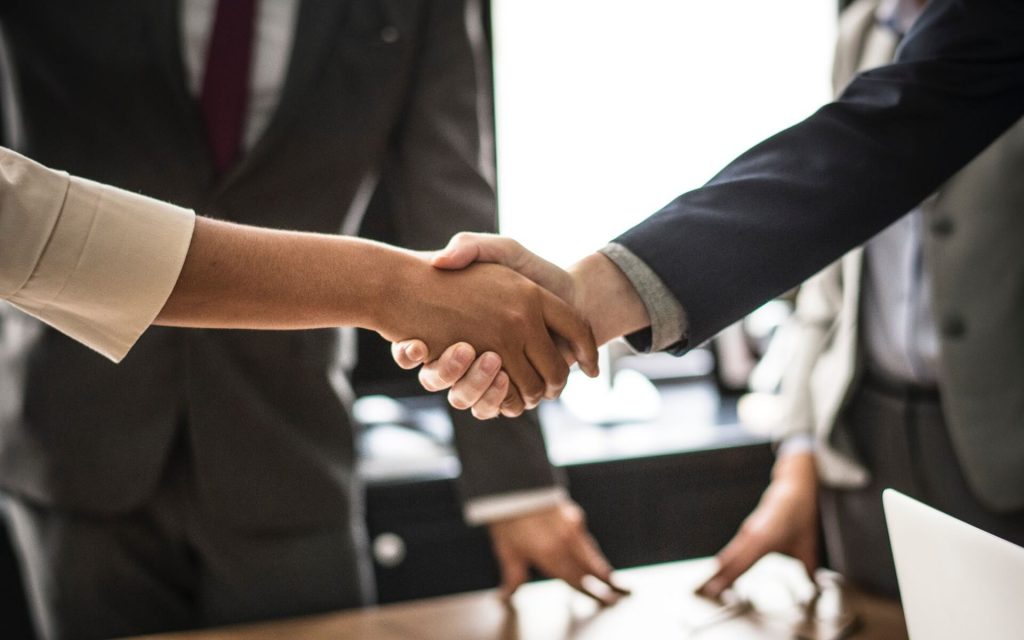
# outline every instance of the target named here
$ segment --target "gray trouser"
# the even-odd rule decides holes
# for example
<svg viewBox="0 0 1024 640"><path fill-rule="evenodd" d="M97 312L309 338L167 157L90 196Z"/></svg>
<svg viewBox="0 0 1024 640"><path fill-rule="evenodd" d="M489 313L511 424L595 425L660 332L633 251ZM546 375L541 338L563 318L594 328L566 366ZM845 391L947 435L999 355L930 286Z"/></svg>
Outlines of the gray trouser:
<svg viewBox="0 0 1024 640"><path fill-rule="evenodd" d="M180 447L173 457L161 487L149 503L131 513L118 516L97 516L47 508L12 497L4 505L22 566L34 621L41 638L68 639L107 638L301 615L364 605L371 599L372 577L361 524L340 523L335 529L300 532L247 533L230 530L215 522L199 508L187 449Z"/></svg>
<svg viewBox="0 0 1024 640"><path fill-rule="evenodd" d="M833 567L863 587L889 595L898 595L896 576L882 506L881 493L884 488L891 487L976 526L1017 544L1024 545L1024 512L996 514L979 504L967 484L951 443L937 393L887 383L869 375L843 416L839 427L848 431L863 462L871 472L872 480L866 488L855 490L824 489L820 497L827 554Z"/></svg>

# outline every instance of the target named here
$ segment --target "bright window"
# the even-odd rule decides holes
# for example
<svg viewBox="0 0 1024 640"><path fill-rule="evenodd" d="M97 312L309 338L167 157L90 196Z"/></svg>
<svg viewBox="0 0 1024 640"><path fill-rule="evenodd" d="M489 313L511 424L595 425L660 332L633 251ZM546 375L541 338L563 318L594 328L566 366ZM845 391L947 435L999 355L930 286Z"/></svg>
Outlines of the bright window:
<svg viewBox="0 0 1024 640"><path fill-rule="evenodd" d="M499 199L503 230L546 257L564 265L592 251L683 192L699 186L736 155L763 138L807 116L830 96L829 77L837 11L835 3L825 0L492 0L496 101Z"/></svg>

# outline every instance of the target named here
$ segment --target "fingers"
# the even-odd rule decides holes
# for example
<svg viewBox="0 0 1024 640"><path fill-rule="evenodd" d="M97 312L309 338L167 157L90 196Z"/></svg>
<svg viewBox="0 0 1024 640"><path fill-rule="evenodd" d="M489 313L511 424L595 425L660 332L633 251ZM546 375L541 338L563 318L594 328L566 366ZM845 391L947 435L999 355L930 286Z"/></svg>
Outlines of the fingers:
<svg viewBox="0 0 1024 640"><path fill-rule="evenodd" d="M508 392L504 400L500 406L501 415L505 417L512 418L517 417L523 413L526 409L525 404L518 390L515 386L510 384Z"/></svg>
<svg viewBox="0 0 1024 640"><path fill-rule="evenodd" d="M611 605L628 591L612 583L611 568L587 530L582 510L572 501L563 501L558 505L532 513L492 523L490 529L496 553L502 568L504 590L509 593L526 579L525 574L532 565L546 576L562 580L577 590L603 605Z"/></svg>
<svg viewBox="0 0 1024 640"><path fill-rule="evenodd" d="M503 359L505 370L508 374L511 382L517 389L526 407L531 409L536 407L543 398L547 390L547 383L538 374L525 353L520 353L519 357ZM544 337L550 344L550 337Z"/></svg>
<svg viewBox="0 0 1024 640"><path fill-rule="evenodd" d="M538 566L548 576L561 579L579 592L591 598L602 606L609 606L618 601L620 595L617 591L595 588L604 581L598 580L595 584L594 576L570 553L561 555L556 559L538 560Z"/></svg>
<svg viewBox="0 0 1024 640"><path fill-rule="evenodd" d="M427 391L439 391L449 388L465 375L473 364L476 357L476 353L473 347L466 343L457 343L447 348L440 358L422 367L418 375L421 384Z"/></svg>
<svg viewBox="0 0 1024 640"><path fill-rule="evenodd" d="M588 574L593 576L618 596L630 595L630 591L624 587L617 584L614 580L612 574L612 567L600 550L595 540L587 532L581 532L578 541L572 547L572 552L577 562L584 570Z"/></svg>
<svg viewBox="0 0 1024 640"><path fill-rule="evenodd" d="M412 369L424 363L428 353L428 349L425 343L419 340L411 339L391 344L391 351L394 361L403 369Z"/></svg>
<svg viewBox="0 0 1024 640"><path fill-rule="evenodd" d="M452 406L459 409L471 408L474 417L481 420L491 419L501 415L508 417L517 417L525 411L525 404L517 389L513 386L507 373L501 370L501 358L492 352L485 353L474 361L470 359L476 353L468 343L458 343L448 348L437 361L425 364L419 373L420 384L428 391L439 391L451 388L448 399ZM409 340L391 344L392 356L400 367L410 369L419 365L426 357L426 345L418 340ZM469 349L465 353L461 348Z"/></svg>
<svg viewBox="0 0 1024 640"><path fill-rule="evenodd" d="M613 604L622 596L628 594L627 590L615 584L612 580L612 568L587 530L584 513L576 504L571 502L559 506L559 516L563 525L559 536L560 540L555 553L548 553L538 557L538 566L550 576L562 579L578 591L592 598L604 606Z"/></svg>
<svg viewBox="0 0 1024 640"><path fill-rule="evenodd" d="M547 291L542 291L542 310L545 324L551 331L566 341L581 369L591 377L596 377L599 371L597 349L594 337L590 327L570 305L560 298Z"/></svg>
<svg viewBox="0 0 1024 640"><path fill-rule="evenodd" d="M724 590L731 586L736 580L766 554L767 550L763 548L741 530L722 550L717 556L719 567L715 574L699 587L697 592L709 598L718 598Z"/></svg>
<svg viewBox="0 0 1024 640"><path fill-rule="evenodd" d="M579 351L586 364L580 364L596 374L597 364L596 346L588 325L580 319L571 306L550 292L540 288L535 288L541 316L538 321L524 324L525 332L524 351L529 363L528 367L518 367L516 362L504 361L513 384L518 388L527 408L534 408L542 397L555 398L560 394L567 380L569 371L564 358L548 330L549 326L569 341L574 351ZM538 396L537 388L533 386L535 379L542 380L543 388Z"/></svg>
<svg viewBox="0 0 1024 640"><path fill-rule="evenodd" d="M486 352L474 361L464 376L454 382L448 394L448 401L455 409L466 409L475 405L490 389L500 371L502 360L496 353ZM501 396L503 400L508 384L502 391Z"/></svg>
<svg viewBox="0 0 1024 640"><path fill-rule="evenodd" d="M502 407L511 387L508 375L500 370L491 385L471 408L472 413L477 419L484 420L491 419L503 414Z"/></svg>
<svg viewBox="0 0 1024 640"><path fill-rule="evenodd" d="M509 554L499 552L497 555L502 579L500 590L501 597L505 600L509 600L516 590L528 580L528 575L529 567L527 562L521 558L515 557Z"/></svg>
<svg viewBox="0 0 1024 640"><path fill-rule="evenodd" d="M544 397L550 399L557 398L565 384L569 373L569 368L561 354L551 338L543 328L529 336L525 346L527 356L530 363L544 381L545 385Z"/></svg>

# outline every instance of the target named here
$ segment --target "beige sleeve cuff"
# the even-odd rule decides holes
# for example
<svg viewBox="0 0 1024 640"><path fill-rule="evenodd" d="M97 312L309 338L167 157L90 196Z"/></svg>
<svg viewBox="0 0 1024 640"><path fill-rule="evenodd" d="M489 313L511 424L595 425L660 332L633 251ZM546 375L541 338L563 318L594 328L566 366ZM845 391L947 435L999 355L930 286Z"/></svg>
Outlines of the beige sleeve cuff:
<svg viewBox="0 0 1024 640"><path fill-rule="evenodd" d="M51 189L59 181L66 184L66 194L57 212L41 211L56 220L27 279L16 291L5 296L15 306L115 361L120 361L162 309L175 285L191 242L195 221L193 212L160 201L89 181L46 170ZM53 202L40 200L39 206L45 209Z"/></svg>

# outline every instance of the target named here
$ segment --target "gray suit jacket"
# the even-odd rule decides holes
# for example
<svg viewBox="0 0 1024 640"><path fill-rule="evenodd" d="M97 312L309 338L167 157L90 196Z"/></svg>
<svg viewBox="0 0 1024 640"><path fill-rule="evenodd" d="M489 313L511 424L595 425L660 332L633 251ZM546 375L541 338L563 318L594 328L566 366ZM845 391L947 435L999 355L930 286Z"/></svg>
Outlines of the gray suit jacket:
<svg viewBox="0 0 1024 640"><path fill-rule="evenodd" d="M28 0L7 0L0 13L14 56L26 135L24 153L48 165L196 209L201 214L264 226L334 233L360 215L387 216L396 242L414 248L437 248L458 230L493 231L496 221L492 159L486 147L491 122L480 96L488 96L480 42L472 37L468 21L479 15L475 0L303 0L299 13L294 48L280 105L263 137L239 164L220 180L213 173L195 101L186 90L178 30L179 8L174 0L39 3ZM27 366L23 403L0 413L0 484L10 492L59 508L105 513L122 512L141 504L156 488L171 446L184 438L191 445L201 503L229 526L252 529L300 529L342 524L360 516L360 493L352 475L355 455L352 424L331 378L337 375L337 332L187 331L153 327L118 367L47 329L22 356ZM464 419L457 423L464 456L463 491L466 496L552 485L554 479L535 418L480 426Z"/></svg>
<svg viewBox="0 0 1024 640"><path fill-rule="evenodd" d="M1024 124L1021 120L922 204L928 229L925 239L926 264L934 284L933 311L941 342L940 381L943 407L950 434L966 477L979 498L992 509L1017 509L1024 505L1024 327L1024 258L1019 247L1024 234ZM795 320L799 328L798 347L783 384L785 406L784 433L813 433L818 443L819 470L824 481L835 486L863 486L869 479L841 429L837 430L839 414L858 384L863 356L858 332L863 251L857 248L807 282L800 292ZM835 85L839 91L860 71L889 63L895 52L896 39L873 20L878 0L860 0L849 7L842 17L835 66Z"/></svg>

